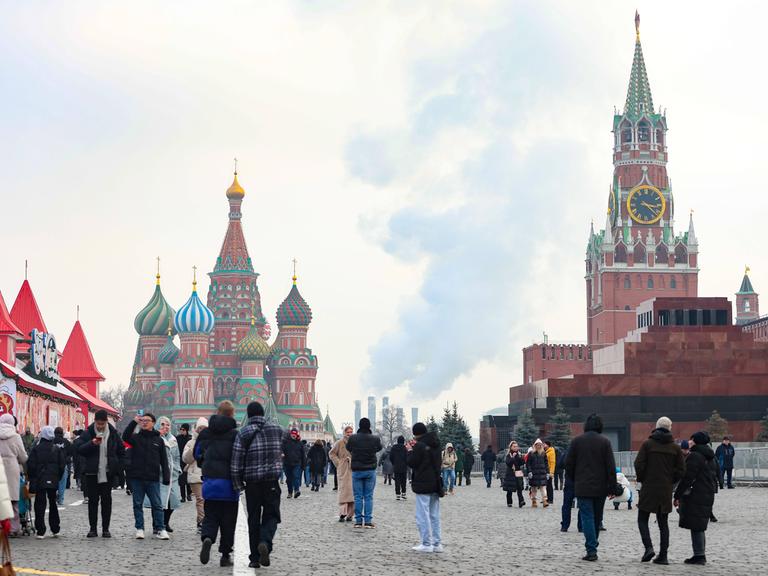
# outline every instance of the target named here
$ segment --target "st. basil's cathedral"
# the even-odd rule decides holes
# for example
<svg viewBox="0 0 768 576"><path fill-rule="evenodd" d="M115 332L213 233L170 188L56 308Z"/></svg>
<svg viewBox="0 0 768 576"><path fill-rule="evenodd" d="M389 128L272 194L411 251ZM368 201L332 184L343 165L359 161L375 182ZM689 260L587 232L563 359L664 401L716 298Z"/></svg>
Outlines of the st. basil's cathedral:
<svg viewBox="0 0 768 576"><path fill-rule="evenodd" d="M278 333L273 345L269 344L270 326L263 312L257 281L259 274L255 272L247 247L241 222L241 207L245 194L235 171L233 183L226 191L229 207L229 219L227 231L213 270L209 273L210 284L205 304L198 295L196 278L193 279L191 296L177 312L168 304L161 291L159 267L154 292L148 303L136 316L134 326L139 336L130 384L124 398L126 414L142 409L171 417L174 424L193 423L200 417L209 417L220 401L227 399L235 403L238 420L243 418L248 403L255 400L264 404L267 417L286 427L296 427L306 439L327 439L335 434L330 416L323 418L316 402L316 378L318 363L307 342L308 329L312 319L311 309L299 292L295 270L291 290L276 311Z"/></svg>

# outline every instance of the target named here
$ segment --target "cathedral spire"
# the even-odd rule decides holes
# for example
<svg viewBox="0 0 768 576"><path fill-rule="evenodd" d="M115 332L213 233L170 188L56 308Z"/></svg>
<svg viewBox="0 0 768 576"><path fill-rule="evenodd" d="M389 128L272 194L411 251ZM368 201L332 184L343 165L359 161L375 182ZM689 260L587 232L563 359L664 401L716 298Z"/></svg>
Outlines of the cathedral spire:
<svg viewBox="0 0 768 576"><path fill-rule="evenodd" d="M652 114L654 111L652 96L645 66L639 32L640 20L639 14L636 10L635 20L636 36L635 49L627 95L624 110L624 114L632 119L636 119L640 117L644 114Z"/></svg>
<svg viewBox="0 0 768 576"><path fill-rule="evenodd" d="M231 186L227 189L226 194L230 206L228 227L213 273L228 272L254 272L241 226L241 207L245 192L238 182L237 164L235 164L234 178Z"/></svg>

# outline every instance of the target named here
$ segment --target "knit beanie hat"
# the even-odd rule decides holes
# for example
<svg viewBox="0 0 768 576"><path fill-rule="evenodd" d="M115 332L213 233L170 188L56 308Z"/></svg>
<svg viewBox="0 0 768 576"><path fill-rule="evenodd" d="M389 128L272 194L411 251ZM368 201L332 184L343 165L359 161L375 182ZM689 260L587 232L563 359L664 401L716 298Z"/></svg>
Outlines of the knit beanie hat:
<svg viewBox="0 0 768 576"><path fill-rule="evenodd" d="M656 425L656 429L664 429L671 432L672 427L672 423L671 419L665 416L662 416L657 420Z"/></svg>
<svg viewBox="0 0 768 576"><path fill-rule="evenodd" d="M700 431L693 434L691 438L696 445L705 445L710 443L710 437L705 431Z"/></svg>
<svg viewBox="0 0 768 576"><path fill-rule="evenodd" d="M412 432L414 436L419 436L423 435L427 433L427 428L425 424L420 422L417 423L412 426Z"/></svg>

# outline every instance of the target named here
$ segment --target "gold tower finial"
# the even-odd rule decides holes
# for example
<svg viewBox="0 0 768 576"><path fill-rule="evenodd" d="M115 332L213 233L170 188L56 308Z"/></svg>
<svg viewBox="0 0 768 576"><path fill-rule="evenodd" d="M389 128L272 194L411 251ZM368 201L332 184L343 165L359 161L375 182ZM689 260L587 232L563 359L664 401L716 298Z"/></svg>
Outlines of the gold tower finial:
<svg viewBox="0 0 768 576"><path fill-rule="evenodd" d="M160 270L160 259L159 255L156 259L157 263L156 282L157 285L160 285L160 277L161 279Z"/></svg>
<svg viewBox="0 0 768 576"><path fill-rule="evenodd" d="M172 320L170 317L168 321L168 327L167 334L170 338L172 335L172 329L173 331L172 324Z"/></svg>
<svg viewBox="0 0 768 576"><path fill-rule="evenodd" d="M236 157L234 159L234 175L237 176L237 165L238 161Z"/></svg>
<svg viewBox="0 0 768 576"><path fill-rule="evenodd" d="M193 269L193 291L196 292L197 281L196 280L196 269L197 269L196 265L192 267Z"/></svg>
<svg viewBox="0 0 768 576"><path fill-rule="evenodd" d="M748 275L751 269L750 268L748 265L745 265L745 270L744 274L747 275Z"/></svg>
<svg viewBox="0 0 768 576"><path fill-rule="evenodd" d="M635 20L636 36L636 40L639 41L640 37L640 31L639 33L640 23L640 18L639 13L636 9L635 17L634 22Z"/></svg>
<svg viewBox="0 0 768 576"><path fill-rule="evenodd" d="M76 307L76 319L79 323L79 316L80 308L79 303Z"/></svg>
<svg viewBox="0 0 768 576"><path fill-rule="evenodd" d="M292 280L294 285L296 285L297 278L296 267L297 263L297 259L293 257L292 263L293 261L293 273Z"/></svg>
<svg viewBox="0 0 768 576"><path fill-rule="evenodd" d="M29 279L28 278L28 261L29 260L25 259L25 280Z"/></svg>
<svg viewBox="0 0 768 576"><path fill-rule="evenodd" d="M255 314L255 301L252 301L251 306L251 326L255 326L256 321Z"/></svg>

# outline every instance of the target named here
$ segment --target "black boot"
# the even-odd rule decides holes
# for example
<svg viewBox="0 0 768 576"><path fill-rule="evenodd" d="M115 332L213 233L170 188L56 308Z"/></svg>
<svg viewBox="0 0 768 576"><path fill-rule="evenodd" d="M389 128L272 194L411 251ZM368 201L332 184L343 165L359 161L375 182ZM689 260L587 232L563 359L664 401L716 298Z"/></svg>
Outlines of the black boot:
<svg viewBox="0 0 768 576"><path fill-rule="evenodd" d="M655 559L653 559L653 563L661 565L668 565L669 563L666 551L661 551Z"/></svg>
<svg viewBox="0 0 768 576"><path fill-rule="evenodd" d="M686 564L701 565L706 565L706 556L700 555L702 556L693 556L690 558L684 560L685 565Z"/></svg>
<svg viewBox="0 0 768 576"><path fill-rule="evenodd" d="M220 566L223 567L230 567L234 565L234 564L230 556L230 554L222 554L220 561Z"/></svg>
<svg viewBox="0 0 768 576"><path fill-rule="evenodd" d="M654 550L652 546L650 547L646 546L645 551L641 559L641 562L649 562L656 555Z"/></svg>

